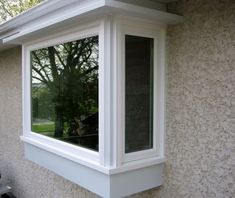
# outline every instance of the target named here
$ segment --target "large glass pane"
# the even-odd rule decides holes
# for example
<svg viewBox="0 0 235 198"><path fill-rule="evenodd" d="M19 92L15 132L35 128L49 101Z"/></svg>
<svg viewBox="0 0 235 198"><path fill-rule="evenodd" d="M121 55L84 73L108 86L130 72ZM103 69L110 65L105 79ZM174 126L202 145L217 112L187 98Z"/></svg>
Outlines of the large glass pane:
<svg viewBox="0 0 235 198"><path fill-rule="evenodd" d="M32 125L32 131L53 138L98 151L98 53L98 36L94 36L92 37L86 38L53 46L31 51L31 93Z"/></svg>
<svg viewBox="0 0 235 198"><path fill-rule="evenodd" d="M153 99L153 45L154 41L152 38L148 38L136 36L126 35L125 38L125 104L125 152L129 153L149 149L153 147Z"/></svg>

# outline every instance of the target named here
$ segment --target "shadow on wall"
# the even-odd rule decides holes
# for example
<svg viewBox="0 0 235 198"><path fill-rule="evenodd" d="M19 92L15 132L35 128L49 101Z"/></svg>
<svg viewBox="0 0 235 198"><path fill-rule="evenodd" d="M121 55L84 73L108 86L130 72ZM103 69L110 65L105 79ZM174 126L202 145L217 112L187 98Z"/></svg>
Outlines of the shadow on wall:
<svg viewBox="0 0 235 198"><path fill-rule="evenodd" d="M0 183L0 194L1 198L17 198L11 193L11 189L12 189L10 186L6 185L4 185ZM1 172L0 174L0 180L1 178Z"/></svg>

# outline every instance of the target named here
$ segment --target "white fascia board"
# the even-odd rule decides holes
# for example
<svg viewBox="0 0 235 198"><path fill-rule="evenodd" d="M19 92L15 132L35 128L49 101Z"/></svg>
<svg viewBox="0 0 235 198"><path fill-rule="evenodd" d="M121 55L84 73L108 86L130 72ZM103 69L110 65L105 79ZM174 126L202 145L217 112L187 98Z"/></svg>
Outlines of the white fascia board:
<svg viewBox="0 0 235 198"><path fill-rule="evenodd" d="M113 9L116 9L116 12L122 13L130 16L145 17L143 18L154 20L165 23L166 24L171 24L182 23L183 21L183 17L178 15L174 14L159 10L143 7L136 5L126 3L114 0L106 0L106 6L107 6Z"/></svg>
<svg viewBox="0 0 235 198"><path fill-rule="evenodd" d="M70 4L65 7L63 7L59 9L52 13L48 13L48 14L38 18L20 27L19 28L19 33L9 37L3 39L3 43L9 43L7 42L19 44L16 39L30 34L31 33L38 31L45 28L50 27L61 22L71 19L75 17L82 16L82 15L91 12L89 11L94 11L105 6L105 0L89 0L89 2L87 1L77 1Z"/></svg>
<svg viewBox="0 0 235 198"><path fill-rule="evenodd" d="M69 4L78 0L70 0L66 1L62 0L46 0L30 9L23 12L17 16L12 18L6 22L0 23L0 51L16 46L15 44L6 44L4 41L5 38L12 36L15 34L19 34L20 30L25 26L32 21L33 21L34 24L36 22L34 21L43 16L45 16L49 13L51 13L60 8L64 7Z"/></svg>
<svg viewBox="0 0 235 198"><path fill-rule="evenodd" d="M0 34L1 34L6 31L19 27L27 23L51 12L53 12L58 9L67 5L73 1L77 1L75 0L70 0L66 1L62 0L47 0L30 9L23 12L17 16L12 18L9 20L1 24L0 25Z"/></svg>
<svg viewBox="0 0 235 198"><path fill-rule="evenodd" d="M12 32L8 32L0 35L0 41L3 41L5 38L15 35L19 33L19 31L10 31ZM2 42L2 43L3 43L4 42Z"/></svg>
<svg viewBox="0 0 235 198"><path fill-rule="evenodd" d="M47 28L59 23L71 20L75 18L78 20L84 16L99 14L118 14L154 20L167 24L172 24L179 23L183 21L182 17L174 14L168 13L164 11L153 9L131 4L118 1L114 0L80 0L82 1L68 0L66 6L62 7L60 3L58 3L60 8L53 11L55 12L50 12L51 8L45 11L45 14L30 21L20 26L14 30L20 32L11 36L10 36L3 39L3 43L21 44L20 38L26 37L32 33L39 31L39 32L43 29ZM15 18L15 19L12 23L20 19L22 20L22 17L19 17L19 19ZM4 26L0 26L0 30L5 29ZM41 8L39 5L37 12ZM29 12L26 14L28 15L31 13ZM56 0L60 2L62 0Z"/></svg>

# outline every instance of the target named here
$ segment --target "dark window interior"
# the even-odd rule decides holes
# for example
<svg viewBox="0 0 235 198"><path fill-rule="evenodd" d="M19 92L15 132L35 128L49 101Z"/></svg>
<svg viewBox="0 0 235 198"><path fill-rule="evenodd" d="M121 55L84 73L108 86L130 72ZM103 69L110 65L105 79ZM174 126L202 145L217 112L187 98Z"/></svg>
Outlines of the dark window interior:
<svg viewBox="0 0 235 198"><path fill-rule="evenodd" d="M148 38L136 36L126 35L125 38L125 152L129 153L149 149L153 147L153 83L153 45L154 41L152 38Z"/></svg>

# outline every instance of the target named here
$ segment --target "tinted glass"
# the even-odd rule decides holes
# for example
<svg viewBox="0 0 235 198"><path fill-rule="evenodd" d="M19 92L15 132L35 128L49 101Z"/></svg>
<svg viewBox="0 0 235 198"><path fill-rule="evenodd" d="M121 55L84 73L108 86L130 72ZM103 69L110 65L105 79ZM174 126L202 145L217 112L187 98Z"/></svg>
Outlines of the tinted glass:
<svg viewBox="0 0 235 198"><path fill-rule="evenodd" d="M127 35L125 37L125 101L125 152L127 153L139 151L148 149L152 148L153 144L153 100L152 102L153 94L153 43L154 43L153 39L149 38Z"/></svg>
<svg viewBox="0 0 235 198"><path fill-rule="evenodd" d="M98 56L99 52L98 45L98 36L96 36L87 38L31 51L31 87L32 131L53 138L98 151Z"/></svg>

